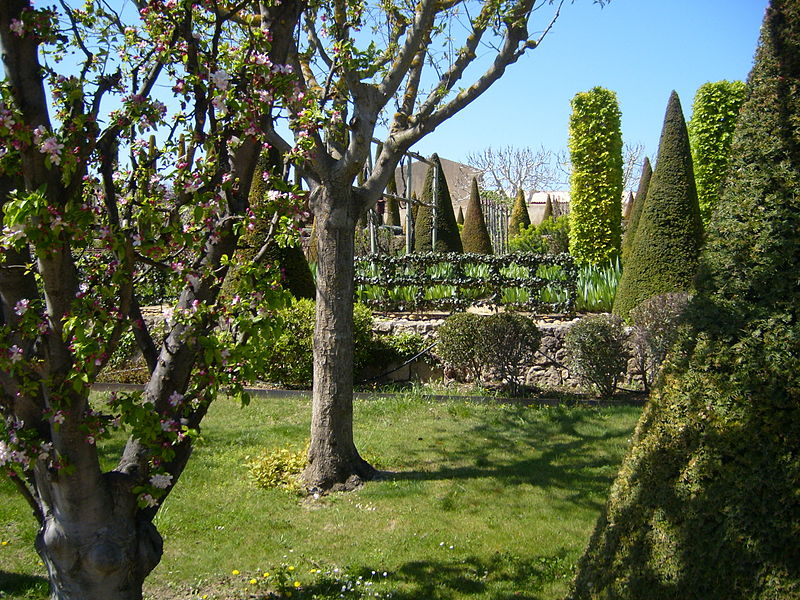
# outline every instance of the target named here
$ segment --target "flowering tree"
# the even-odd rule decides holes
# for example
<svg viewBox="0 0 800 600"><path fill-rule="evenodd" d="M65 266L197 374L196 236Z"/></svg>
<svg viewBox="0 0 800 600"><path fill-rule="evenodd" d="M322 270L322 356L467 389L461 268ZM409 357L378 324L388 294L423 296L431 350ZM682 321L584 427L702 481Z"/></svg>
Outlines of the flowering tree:
<svg viewBox="0 0 800 600"><path fill-rule="evenodd" d="M0 257L0 465L27 500L40 524L36 545L49 573L53 599L140 599L143 580L161 558L162 541L151 521L185 468L200 422L221 386L245 399L242 384L257 363L257 349L270 335L269 309L281 299L268 266L258 264L263 252L242 269L262 273L251 280L263 283L244 298L235 295L223 307L217 298L240 235L258 216L248 209L248 194L256 165L279 110L290 117L300 140L311 122L300 83L284 61L301 6L290 0L240 15L241 2L223 10L214 2L136 2L136 9L113 13L106 3L87 3L83 9L35 9L29 0L7 0L0 4L0 49L6 74L0 86L0 206L3 222ZM88 391L124 335L133 335L151 373L143 392L113 395L109 401L91 397ZM141 306L149 274L163 272L174 300L163 336L157 336L142 318ZM265 212L284 215L273 222L289 227L298 196L273 173L261 174L274 185ZM98 460L97 441L119 427L131 434L115 468L104 473ZM285 149L302 155L302 146Z"/></svg>
<svg viewBox="0 0 800 600"><path fill-rule="evenodd" d="M303 174L311 189L310 205L315 215L318 254L313 406L309 465L304 475L309 486L323 489L352 485L375 474L373 468L361 458L353 442L352 411L352 330L354 227L359 216L380 197L404 152L423 137L484 93L528 49L535 48L552 26L564 1L526 0L467 2L463 0L420 0L410 3L335 0L307 6L303 16L302 30L288 60L302 75L301 85L303 93L316 99L316 110L300 117L315 120L326 114L330 122L326 127L300 132L294 139L310 141L313 146L309 160L302 165ZM356 180L364 168L379 123L388 131L368 177L361 183ZM529 20L534 12L543 19L535 36L529 32ZM276 135L269 139L278 147L288 150L292 144Z"/></svg>

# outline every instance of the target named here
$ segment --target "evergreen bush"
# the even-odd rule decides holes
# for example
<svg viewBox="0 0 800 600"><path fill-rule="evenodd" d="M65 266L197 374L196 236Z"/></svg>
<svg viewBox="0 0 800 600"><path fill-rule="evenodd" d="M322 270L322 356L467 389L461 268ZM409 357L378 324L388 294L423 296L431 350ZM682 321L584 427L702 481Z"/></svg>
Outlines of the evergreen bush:
<svg viewBox="0 0 800 600"><path fill-rule="evenodd" d="M492 247L481 204L477 181L473 177L469 203L467 207L467 212L466 217L463 222L464 226L461 234L464 252L484 254L493 254Z"/></svg>
<svg viewBox="0 0 800 600"><path fill-rule="evenodd" d="M541 341L541 333L533 319L518 314L505 312L484 316L474 342L478 346L477 353L482 363L497 375L511 395L517 395L524 380L525 369L532 361Z"/></svg>
<svg viewBox="0 0 800 600"><path fill-rule="evenodd" d="M552 201L551 197L548 193L546 200L545 208L543 212L542 221L543 222L554 218L554 213Z"/></svg>
<svg viewBox="0 0 800 600"><path fill-rule="evenodd" d="M662 293L686 291L691 288L697 272L698 261L703 235L686 126L677 93L672 92L668 105L661 137L657 162L648 190L629 257L624 269L614 304L614 313L627 319L631 310L648 298Z"/></svg>
<svg viewBox="0 0 800 600"><path fill-rule="evenodd" d="M624 236L621 251L623 265L627 263L636 234L652 176L653 171L648 157L645 157L642 172L637 191L634 197L634 201L630 211Z"/></svg>
<svg viewBox="0 0 800 600"><path fill-rule="evenodd" d="M491 373L500 379L513 395L519 391L526 366L530 364L540 344L542 334L532 319L515 313L499 313L491 315L479 315L471 313L457 313L447 318L438 331L437 354L443 362L461 372L468 379L480 383L485 372Z"/></svg>
<svg viewBox="0 0 800 600"><path fill-rule="evenodd" d="M623 184L622 139L620 127L620 113L615 92L596 86L587 92L579 93L571 100L572 112L570 117L569 144L572 167L570 183L570 205L571 225L570 252L580 264L605 264L619 255L621 243L622 200Z"/></svg>
<svg viewBox="0 0 800 600"><path fill-rule="evenodd" d="M438 155L434 153L430 159L431 163L426 176L421 202L416 212L414 223L415 231L414 247L416 252L463 252L463 248L446 179ZM436 223L437 237L436 248L432 246L433 211L432 205L436 203ZM434 172L438 172L438 193L434 199Z"/></svg>
<svg viewBox="0 0 800 600"><path fill-rule="evenodd" d="M520 234L523 227L530 227L531 222L524 192L521 188L517 193L509 219L508 232L509 239L512 239Z"/></svg>
<svg viewBox="0 0 800 600"><path fill-rule="evenodd" d="M793 0L772 0L767 10L754 65L731 149L730 175L710 222L695 295L690 303L684 329L667 364L660 388L651 395L607 503L579 565L569 599L736 600L794 599L800 597L800 494L800 324L796 274L800 272L800 123L800 4Z"/></svg>
<svg viewBox="0 0 800 600"><path fill-rule="evenodd" d="M582 382L593 387L601 397L611 396L615 392L618 382L626 370L628 357L624 324L617 316L603 314L588 316L573 324L565 336L564 349L567 355L569 368Z"/></svg>
<svg viewBox="0 0 800 600"><path fill-rule="evenodd" d="M733 134L740 110L746 94L746 85L740 81L706 82L697 90L693 104L692 117L688 125L689 138L694 164L698 198L703 223L708 224L713 208L717 205L727 171Z"/></svg>

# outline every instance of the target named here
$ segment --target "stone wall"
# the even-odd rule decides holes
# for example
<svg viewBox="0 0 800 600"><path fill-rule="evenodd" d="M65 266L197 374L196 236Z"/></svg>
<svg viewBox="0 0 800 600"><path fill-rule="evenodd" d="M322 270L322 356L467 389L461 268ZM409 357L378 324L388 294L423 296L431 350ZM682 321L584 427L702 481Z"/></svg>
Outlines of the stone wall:
<svg viewBox="0 0 800 600"><path fill-rule="evenodd" d="M533 363L529 366L526 378L526 385L551 388L556 387L577 388L580 384L571 374L566 365L566 353L564 349L564 341L566 333L572 325L581 318L561 320L541 320L536 323L542 333L541 344ZM404 318L376 317L374 330L380 334L391 334L403 332L412 332L433 339L439 326L444 322L445 315L428 318ZM442 370L433 371L428 367L418 367L412 364L393 374L392 380L396 381L417 380L416 374L424 375L421 379L425 380L436 377ZM630 384L636 380L635 363L631 359L625 381Z"/></svg>

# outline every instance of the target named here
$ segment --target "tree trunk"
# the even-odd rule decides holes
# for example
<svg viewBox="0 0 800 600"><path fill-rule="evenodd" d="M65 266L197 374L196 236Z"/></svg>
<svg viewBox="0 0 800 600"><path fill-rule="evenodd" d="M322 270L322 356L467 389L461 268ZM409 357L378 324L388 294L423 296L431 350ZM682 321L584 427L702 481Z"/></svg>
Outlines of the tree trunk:
<svg viewBox="0 0 800 600"><path fill-rule="evenodd" d="M149 519L142 518L127 476L113 472L102 475L101 490L86 490L82 503L84 508L75 510L76 504L60 498L59 483L55 480L48 490L52 504L44 500L44 521L36 538L36 548L48 570L51 589L51 600L141 600L144 579L160 561L163 547L161 536ZM60 510L65 502L69 505L66 510ZM37 473L37 479L48 475Z"/></svg>
<svg viewBox="0 0 800 600"><path fill-rule="evenodd" d="M375 475L375 469L360 457L353 440L353 335L354 251L355 225L358 214L349 186L347 192L336 196L326 189L321 189L315 203L318 248L316 322L314 337L314 369L311 441L308 466L303 477L309 489L322 491L352 489Z"/></svg>

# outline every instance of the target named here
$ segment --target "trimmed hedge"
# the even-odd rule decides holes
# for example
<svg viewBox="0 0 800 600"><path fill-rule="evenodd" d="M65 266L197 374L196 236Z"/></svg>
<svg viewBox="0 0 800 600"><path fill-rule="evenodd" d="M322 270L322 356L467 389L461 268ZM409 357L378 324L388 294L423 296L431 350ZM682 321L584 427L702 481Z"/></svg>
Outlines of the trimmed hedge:
<svg viewBox="0 0 800 600"><path fill-rule="evenodd" d="M731 151L731 177L712 216L697 289L687 315L687 329L668 360L662 387L650 400L637 427L633 443L577 571L570 599L667 600L761 600L800 599L800 332L797 274L800 270L800 98L800 4L794 0L773 0L766 12L760 42Z"/></svg>
<svg viewBox="0 0 800 600"><path fill-rule="evenodd" d="M587 92L579 93L571 101L572 111L569 128L569 146L572 165L570 212L571 227L570 252L579 263L600 265L615 259L620 254L621 236L623 177L622 138L620 127L620 112L615 92L596 86Z"/></svg>
<svg viewBox="0 0 800 600"><path fill-rule="evenodd" d="M688 125L689 138L694 164L698 196L702 220L705 225L709 222L712 210L717 205L727 171L734 130L746 92L746 85L740 81L706 82L697 90L693 105L692 117Z"/></svg>
<svg viewBox="0 0 800 600"><path fill-rule="evenodd" d="M696 275L703 235L686 126L677 94L673 91L669 100L660 142L657 163L650 183L630 254L626 263L614 303L614 313L626 319L633 308L646 299L659 294L689 290Z"/></svg>
<svg viewBox="0 0 800 600"><path fill-rule="evenodd" d="M517 253L494 256L490 255L451 253L446 254L428 253L399 256L373 255L361 258L356 263L355 289L357 301L382 311L441 310L463 310L472 305L504 306L508 308L547 313L570 313L574 311L577 288L577 267L569 254L551 255ZM445 291L443 295L434 295L438 291Z"/></svg>

